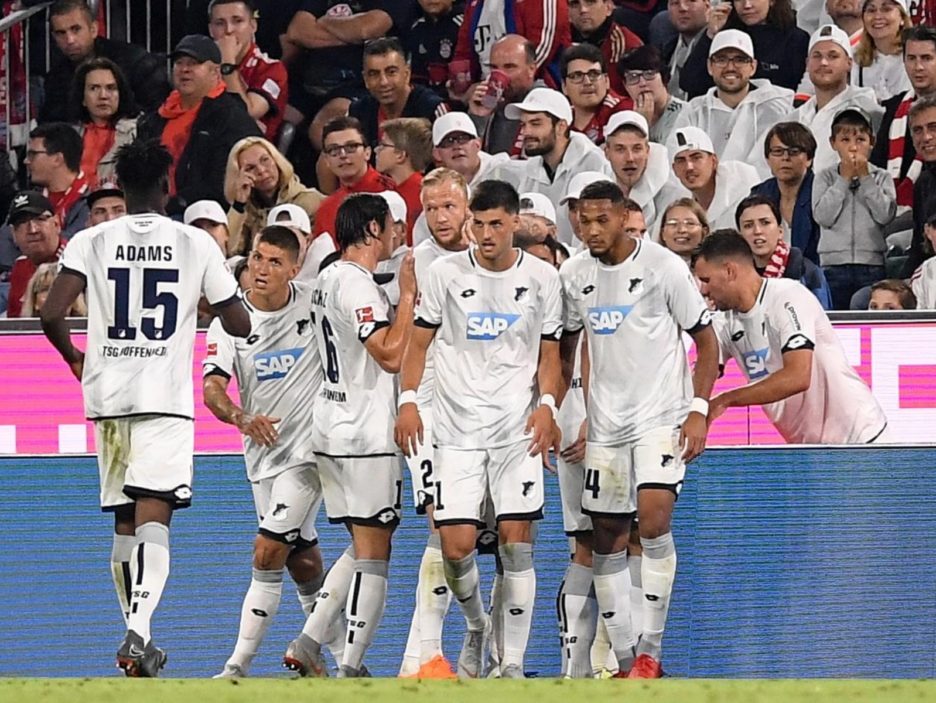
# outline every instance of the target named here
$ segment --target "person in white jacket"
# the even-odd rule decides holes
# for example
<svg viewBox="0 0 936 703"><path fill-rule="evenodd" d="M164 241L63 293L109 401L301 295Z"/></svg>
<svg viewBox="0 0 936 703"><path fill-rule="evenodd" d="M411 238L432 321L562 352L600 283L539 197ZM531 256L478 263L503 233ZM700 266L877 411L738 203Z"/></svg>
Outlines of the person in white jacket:
<svg viewBox="0 0 936 703"><path fill-rule="evenodd" d="M712 42L708 58L708 71L715 84L707 93L692 99L677 117L676 127L695 126L705 131L711 138L717 155L723 160L736 160L764 166L760 174L764 179L770 174L762 158L763 142L758 138L793 110L793 90L774 85L765 79L751 79L757 69L752 41L749 34L729 28L718 33Z"/></svg>
<svg viewBox="0 0 936 703"><path fill-rule="evenodd" d="M874 91L870 88L860 88L849 85L849 79L852 68L852 48L849 36L840 28L831 24L822 26L811 36L807 61L807 70L816 94L782 121L797 121L811 129L818 146L812 168L817 172L838 164L838 158L830 143L832 121L838 113L848 108L859 109L871 119L875 132L879 129L883 117L884 109L877 101Z"/></svg>
<svg viewBox="0 0 936 703"><path fill-rule="evenodd" d="M649 141L650 128L645 117L636 111L623 111L612 116L605 128L606 142L604 146L605 154L614 172L616 181L625 195L641 207L646 227L655 236L659 228L658 219L665 208L678 198L687 197L691 194L675 177L666 147Z"/></svg>
<svg viewBox="0 0 936 703"><path fill-rule="evenodd" d="M756 169L751 165L738 161L720 161L710 138L704 131L697 127L684 127L676 130L670 143L670 152L673 156L673 169L680 182L691 192L693 198L705 209L711 230L735 227L735 208L761 180Z"/></svg>

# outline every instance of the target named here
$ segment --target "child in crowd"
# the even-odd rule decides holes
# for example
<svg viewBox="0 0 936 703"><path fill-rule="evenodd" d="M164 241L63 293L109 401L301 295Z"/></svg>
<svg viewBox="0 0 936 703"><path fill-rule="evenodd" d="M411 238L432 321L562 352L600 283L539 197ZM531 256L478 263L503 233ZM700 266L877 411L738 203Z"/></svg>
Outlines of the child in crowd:
<svg viewBox="0 0 936 703"><path fill-rule="evenodd" d="M886 171L869 163L869 158L874 142L874 133L869 119L857 109L845 109L833 119L830 141L832 147L839 157L839 164L821 171L816 175L813 190L813 217L821 228L818 252L832 296L833 310L848 310L852 295L858 290L884 278L885 228L894 218L896 211L896 194L892 179Z"/></svg>
<svg viewBox="0 0 936 703"><path fill-rule="evenodd" d="M907 310L916 310L917 302L916 297L908 284L901 279L886 279L872 284L868 310L874 311Z"/></svg>

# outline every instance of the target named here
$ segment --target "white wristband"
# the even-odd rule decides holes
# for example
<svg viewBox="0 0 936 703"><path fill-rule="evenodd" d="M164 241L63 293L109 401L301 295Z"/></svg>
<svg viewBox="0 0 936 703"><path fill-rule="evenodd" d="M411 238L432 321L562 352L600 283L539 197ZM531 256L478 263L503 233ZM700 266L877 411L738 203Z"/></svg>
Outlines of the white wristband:
<svg viewBox="0 0 936 703"><path fill-rule="evenodd" d="M417 402L417 394L416 390L405 390L400 393L398 401L398 408L402 407L404 404Z"/></svg>
<svg viewBox="0 0 936 703"><path fill-rule="evenodd" d="M549 407L552 413L553 418L555 419L557 415L557 408L555 399L553 395L548 393L541 396L539 405Z"/></svg>
<svg viewBox="0 0 936 703"><path fill-rule="evenodd" d="M699 397L694 397L691 402L689 412L696 412L706 417L707 417L709 409L709 402L703 398Z"/></svg>

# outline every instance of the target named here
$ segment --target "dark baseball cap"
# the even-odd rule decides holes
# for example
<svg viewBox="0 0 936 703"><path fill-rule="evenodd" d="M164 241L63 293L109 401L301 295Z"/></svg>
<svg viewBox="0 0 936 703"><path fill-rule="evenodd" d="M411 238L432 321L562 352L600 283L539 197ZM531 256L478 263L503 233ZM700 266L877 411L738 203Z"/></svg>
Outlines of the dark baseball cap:
<svg viewBox="0 0 936 703"><path fill-rule="evenodd" d="M870 117L863 111L857 108L852 107L841 110L834 116L832 124L833 128L843 122L847 122L853 124L863 124L870 131L873 129Z"/></svg>
<svg viewBox="0 0 936 703"><path fill-rule="evenodd" d="M184 37L180 40L170 55L170 59L174 61L181 56L188 56L201 63L208 61L218 64L222 63L222 58L220 50L213 40L209 37L204 35L192 34Z"/></svg>
<svg viewBox="0 0 936 703"><path fill-rule="evenodd" d="M125 198L125 195L116 182L104 182L91 192L87 197L87 202L89 207L93 207L98 200L108 197L114 197Z"/></svg>
<svg viewBox="0 0 936 703"><path fill-rule="evenodd" d="M8 216L7 222L12 225L16 225L26 219L36 216L40 216L47 213L54 214L54 208L50 201L38 191L21 191L15 195L12 201Z"/></svg>

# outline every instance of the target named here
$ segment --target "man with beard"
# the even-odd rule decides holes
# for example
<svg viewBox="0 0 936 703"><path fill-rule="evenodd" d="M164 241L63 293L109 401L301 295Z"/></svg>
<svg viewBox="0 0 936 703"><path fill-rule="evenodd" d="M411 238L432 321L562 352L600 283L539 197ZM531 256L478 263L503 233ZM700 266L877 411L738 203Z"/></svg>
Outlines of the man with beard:
<svg viewBox="0 0 936 703"><path fill-rule="evenodd" d="M597 145L601 145L605 139L604 127L613 115L627 108L631 101L621 96L610 86L608 65L603 55L596 47L586 44L580 44L569 48L563 54L561 63L562 89L573 107L573 119L572 130L584 134Z"/></svg>
<svg viewBox="0 0 936 703"><path fill-rule="evenodd" d="M528 158L518 190L522 192L541 192L557 203L566 194L572 178L578 173L589 170L605 173L610 180L614 178L613 170L601 150L584 135L571 132L572 110L564 95L547 88L538 88L531 91L522 102L508 105L505 112L507 118L520 120L524 152ZM564 244L573 242L573 234L567 213L567 205L561 205L558 213L559 223L558 240Z"/></svg>

